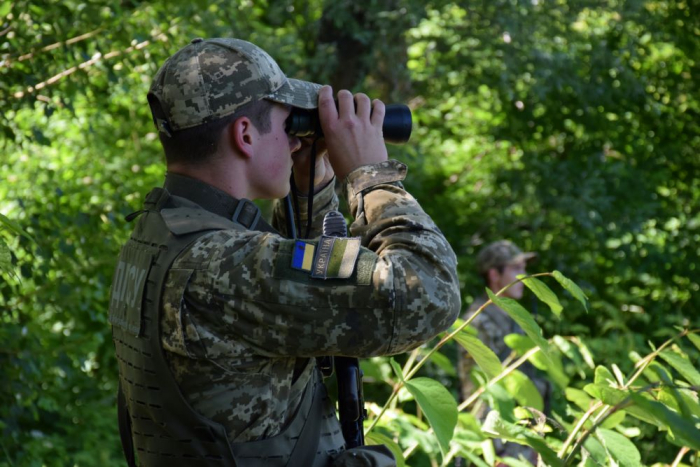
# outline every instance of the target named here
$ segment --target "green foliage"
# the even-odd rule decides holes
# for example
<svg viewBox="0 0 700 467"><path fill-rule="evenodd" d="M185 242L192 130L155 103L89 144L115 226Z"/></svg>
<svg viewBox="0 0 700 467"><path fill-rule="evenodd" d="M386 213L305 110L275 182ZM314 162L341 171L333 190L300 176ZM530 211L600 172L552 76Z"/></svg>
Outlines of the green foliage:
<svg viewBox="0 0 700 467"><path fill-rule="evenodd" d="M698 399L697 371L675 342L687 336L695 336L700 330L684 330L636 363L637 370L627 378L615 363L611 370L601 365L595 368L593 382L585 385L583 390L565 386L570 382L562 372L561 360L552 356L543 360L531 359L539 369L546 370L548 362L557 370L547 372L564 390L567 400L573 403L556 420L547 416L540 391L526 375L516 369L524 360L519 360L506 368L473 334L464 331L468 324L492 302L499 304L523 327L531 326L532 317L521 307L514 313L512 304L487 290L491 299L466 321L459 324L425 355L425 359L417 363L411 358L403 369L392 359L391 364L399 381L393 383L394 391L367 430L371 433L405 386L413 396L418 406L425 413L439 444L443 465L447 465L452 457L459 455L478 465L483 464L478 455L493 464L493 452L484 436L531 447L546 465L569 465L575 462L632 466L641 465L642 455L633 437L638 436L639 430L627 428L624 423L628 414L662 432L668 432L668 442L686 450L700 448L700 406ZM412 378L431 356L452 339L461 343L488 375L475 395L484 395L492 409L481 423L474 417L464 418L455 432L451 416L467 408L477 399L471 397L457 408L451 395L434 380L422 377ZM547 343L540 334L536 341L530 337L537 332L523 328L528 336L509 335L507 339L511 348L522 353L527 350L532 358L541 347L535 345L538 340ZM574 283L556 272L549 274L554 277L569 291L578 289ZM648 386L638 386L643 374L653 375ZM658 357L668 362L678 374L673 374L659 362ZM541 295L542 300L552 301L553 291ZM464 438L462 430L472 434ZM416 419L403 415L409 422Z"/></svg>
<svg viewBox="0 0 700 467"><path fill-rule="evenodd" d="M408 387L401 390L387 358L362 362L369 378L364 391L371 411L368 440L385 443L410 466L434 465L461 456L480 466L497 462L493 434L531 445L551 463L581 461L584 465L673 463L682 444L697 450L699 333L677 331L697 326L700 228L700 91L700 13L697 2L678 0L589 0L461 2L402 0L359 2L268 0L240 2L44 1L0 1L0 135L3 155L0 161L0 369L0 465L122 465L115 413L116 369L106 316L114 260L130 228L122 217L138 208L147 191L163 181L162 155L144 98L152 75L167 57L193 37L236 36L253 41L271 52L290 76L362 90L373 96L412 105L415 125L411 144L390 152L410 165L407 187L434 218L457 252L465 304L484 288L475 272L475 253L483 243L505 237L538 254L537 271L549 271L566 292L558 297L543 280L527 278L525 284L559 319L499 297L493 298L522 324L528 335L507 338L514 357L502 363L465 328L448 341L399 357ZM531 388L515 369L513 359L524 357L556 384L551 413L539 416ZM470 351L480 367L473 376L481 390L453 410L458 385L452 366L458 344ZM496 407L488 432L475 414L490 400ZM666 342L642 359L647 342ZM523 461L506 457L507 465L523 465ZM684 458L697 464L697 451Z"/></svg>

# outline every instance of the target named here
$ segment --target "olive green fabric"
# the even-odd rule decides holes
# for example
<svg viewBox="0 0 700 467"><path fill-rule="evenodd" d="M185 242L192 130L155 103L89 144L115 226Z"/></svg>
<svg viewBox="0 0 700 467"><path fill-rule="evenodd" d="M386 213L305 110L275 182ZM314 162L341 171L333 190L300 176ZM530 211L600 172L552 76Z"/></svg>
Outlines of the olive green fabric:
<svg viewBox="0 0 700 467"><path fill-rule="evenodd" d="M159 297L170 265L185 247L202 234L212 229L245 230L230 221L201 209L194 213L190 203L169 195L166 190L156 189L149 196L150 202L136 225L134 234L123 248L116 268L110 312L115 347L119 364L120 380L129 414L134 449L140 466L169 466L176 465L201 466L211 465L249 467L285 466L291 463L325 467L337 453L342 452L344 444L332 404L327 395L318 370L312 371L312 379L305 389L298 408L288 425L276 436L249 443L229 443L223 426L195 412L183 398L164 358L160 343ZM169 212L168 221L164 220L161 212ZM305 445L297 446L298 440L304 439ZM175 236L170 226L181 234ZM313 358L307 366L314 367Z"/></svg>

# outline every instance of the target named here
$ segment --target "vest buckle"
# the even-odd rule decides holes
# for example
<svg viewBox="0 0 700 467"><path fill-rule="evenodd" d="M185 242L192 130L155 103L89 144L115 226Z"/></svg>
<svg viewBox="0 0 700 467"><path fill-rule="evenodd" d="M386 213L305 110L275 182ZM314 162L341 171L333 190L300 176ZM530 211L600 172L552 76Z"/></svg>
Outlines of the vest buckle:
<svg viewBox="0 0 700 467"><path fill-rule="evenodd" d="M232 221L241 225L249 230L253 230L261 217L260 211L254 203L246 199L240 199L231 217Z"/></svg>

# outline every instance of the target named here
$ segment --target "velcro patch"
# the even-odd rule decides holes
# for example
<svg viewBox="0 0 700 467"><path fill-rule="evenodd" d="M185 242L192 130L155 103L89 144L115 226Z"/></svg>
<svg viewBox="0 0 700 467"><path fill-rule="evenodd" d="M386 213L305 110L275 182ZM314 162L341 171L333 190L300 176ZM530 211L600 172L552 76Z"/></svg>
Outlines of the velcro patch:
<svg viewBox="0 0 700 467"><path fill-rule="evenodd" d="M307 271L311 271L313 263L315 249L315 245L301 241L296 241L293 250L291 267L298 270Z"/></svg>
<svg viewBox="0 0 700 467"><path fill-rule="evenodd" d="M322 236L318 242L311 272L312 277L325 279L334 278L346 279L350 277L354 271L361 244L359 238L354 238L332 237Z"/></svg>

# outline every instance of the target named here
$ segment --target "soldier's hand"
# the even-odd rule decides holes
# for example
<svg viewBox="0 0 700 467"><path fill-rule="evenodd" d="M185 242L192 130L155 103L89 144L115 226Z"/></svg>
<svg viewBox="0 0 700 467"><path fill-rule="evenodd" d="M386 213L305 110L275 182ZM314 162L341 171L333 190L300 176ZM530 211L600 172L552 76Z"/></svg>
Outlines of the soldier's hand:
<svg viewBox="0 0 700 467"><path fill-rule="evenodd" d="M386 161L388 157L382 133L382 128L385 112L385 105L379 100L371 101L365 94L359 93L354 96L347 90L338 91L338 108L334 103L331 86L323 86L319 92L319 116L327 146L330 162L336 175L342 180L353 170L361 166Z"/></svg>
<svg viewBox="0 0 700 467"><path fill-rule="evenodd" d="M309 190L309 181L311 157L311 151L313 138L300 138L301 146L299 150L293 153L293 169L294 179L298 194L307 195ZM316 142L316 154L314 184L314 193L316 193L326 186L334 178L334 172L329 160L325 140L322 138Z"/></svg>

